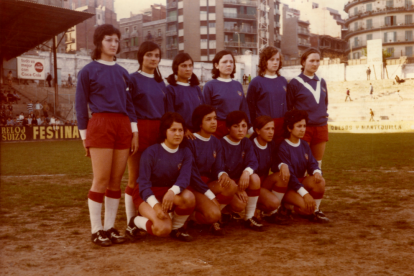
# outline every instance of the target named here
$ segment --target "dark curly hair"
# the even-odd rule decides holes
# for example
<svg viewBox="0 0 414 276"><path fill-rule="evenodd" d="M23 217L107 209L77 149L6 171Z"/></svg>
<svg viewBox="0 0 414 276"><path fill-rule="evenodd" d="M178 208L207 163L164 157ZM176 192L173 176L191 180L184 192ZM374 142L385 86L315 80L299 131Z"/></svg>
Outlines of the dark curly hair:
<svg viewBox="0 0 414 276"><path fill-rule="evenodd" d="M184 119L183 118L180 114L173 112L166 112L162 117L160 121L159 133L158 142L160 143L164 142L167 137L166 132L167 134L167 130L171 127L174 122L181 123L183 127L184 133L186 132L186 128Z"/></svg>
<svg viewBox="0 0 414 276"><path fill-rule="evenodd" d="M157 49L159 50L160 58L160 62L162 57L162 52L160 47L155 43L150 41L144 41L140 46L138 50L137 57L137 58L139 65L139 69L137 70L142 70L142 67L144 56L146 53ZM157 67L154 73L154 79L159 83L163 81L162 76L158 68L159 67Z"/></svg>
<svg viewBox="0 0 414 276"><path fill-rule="evenodd" d="M291 133L290 133L289 129L292 130L294 126L294 124L304 119L305 119L306 123L308 122L308 114L306 111L300 110L292 110L285 113L283 126L284 134L284 138L289 138Z"/></svg>
<svg viewBox="0 0 414 276"><path fill-rule="evenodd" d="M283 62L282 64L283 57L281 51L279 51L276 47L272 46L267 46L269 47L266 47L260 52L258 68L258 74L263 77L266 73L267 65L268 60L278 53L280 54L280 60L279 67L276 72L277 76L280 76L279 70L282 68Z"/></svg>
<svg viewBox="0 0 414 276"><path fill-rule="evenodd" d="M227 55L231 55L233 59L234 66L233 71L230 76L232 77L233 79L236 72L236 63L235 58L232 52L231 51L223 50L217 53L212 61L213 65L212 74L212 78L214 79L218 79L216 78L220 77L220 72L215 66L215 64L219 64L219 62L222 58L223 56Z"/></svg>
<svg viewBox="0 0 414 276"><path fill-rule="evenodd" d="M95 46L95 48L92 53L91 56L92 60L97 60L101 58L102 48L102 42L105 36L110 36L114 34L118 35L118 39L122 38L121 37L121 34L119 30L112 25L110 24L103 24L105 25L101 25L96 28L93 37L93 42ZM119 43L117 51L117 55L121 50L121 46ZM116 58L114 55L114 60L116 60Z"/></svg>
<svg viewBox="0 0 414 276"><path fill-rule="evenodd" d="M178 69L179 65L189 60L191 60L191 61L194 66L194 61L188 53L179 53L174 59L172 65L173 74L169 75L167 79L167 82L171 85L177 85L177 81L175 78L176 75L178 75ZM195 86L200 84L200 83L197 76L196 76L193 72L189 82L191 86Z"/></svg>
<svg viewBox="0 0 414 276"><path fill-rule="evenodd" d="M300 63L302 66L301 71L304 72L305 67L304 65L304 61L305 63L309 55L313 54L314 53L319 54L320 58L321 56L321 52L318 50L314 48L310 48L304 52L301 57Z"/></svg>
<svg viewBox="0 0 414 276"><path fill-rule="evenodd" d="M229 113L226 118L226 127L229 128L234 125L237 124L241 123L244 120L247 124L249 127L249 120L247 115L245 112L236 110Z"/></svg>

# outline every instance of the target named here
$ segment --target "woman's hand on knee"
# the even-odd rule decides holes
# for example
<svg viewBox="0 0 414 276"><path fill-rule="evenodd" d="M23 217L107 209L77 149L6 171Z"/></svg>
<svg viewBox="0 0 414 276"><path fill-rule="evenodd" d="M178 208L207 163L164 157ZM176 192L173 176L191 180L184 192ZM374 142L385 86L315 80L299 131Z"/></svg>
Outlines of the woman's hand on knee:
<svg viewBox="0 0 414 276"><path fill-rule="evenodd" d="M239 187L239 191L243 191L248 187L250 179L250 176L248 171L243 171L243 172L239 180L239 184L238 182Z"/></svg>
<svg viewBox="0 0 414 276"><path fill-rule="evenodd" d="M163 209L164 213L168 213L168 211L172 209L174 202L174 197L175 195L173 191L172 190L168 190L166 194L164 195L162 203L162 211Z"/></svg>
<svg viewBox="0 0 414 276"><path fill-rule="evenodd" d="M318 173L318 172L314 174L314 178L316 183L320 183L322 181L322 177L320 173Z"/></svg>
<svg viewBox="0 0 414 276"><path fill-rule="evenodd" d="M280 172L280 176L283 182L288 182L290 177L290 172L287 164L283 164L281 167Z"/></svg>
<svg viewBox="0 0 414 276"><path fill-rule="evenodd" d="M314 212L316 208L316 204L315 201L312 196L308 193L309 194L304 195L303 199L304 201L306 210L310 213L312 213Z"/></svg>
<svg viewBox="0 0 414 276"><path fill-rule="evenodd" d="M158 203L154 206L154 210L158 219L162 220L167 219L167 213L164 212L162 207L160 203Z"/></svg>

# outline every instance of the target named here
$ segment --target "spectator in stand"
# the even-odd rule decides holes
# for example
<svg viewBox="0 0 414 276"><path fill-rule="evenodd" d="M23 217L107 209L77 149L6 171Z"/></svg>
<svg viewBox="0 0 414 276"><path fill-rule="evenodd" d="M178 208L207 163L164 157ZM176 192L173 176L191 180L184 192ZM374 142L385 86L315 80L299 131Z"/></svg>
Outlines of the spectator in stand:
<svg viewBox="0 0 414 276"><path fill-rule="evenodd" d="M71 124L72 123L68 120L66 120L64 125L66 126L70 126Z"/></svg>
<svg viewBox="0 0 414 276"><path fill-rule="evenodd" d="M13 76L12 71L9 71L7 77L8 85L11 86L12 86Z"/></svg>
<svg viewBox="0 0 414 276"><path fill-rule="evenodd" d="M13 105L12 107L11 103L9 103L8 108L9 112L12 112L13 110Z"/></svg>
<svg viewBox="0 0 414 276"><path fill-rule="evenodd" d="M21 120L19 115L16 115L16 117L14 121L15 126L21 126L22 124L22 118Z"/></svg>
<svg viewBox="0 0 414 276"><path fill-rule="evenodd" d="M45 118L44 116L40 116L41 119L43 123L43 125L46 125L44 126L48 125L50 120L48 119L50 118Z"/></svg>
<svg viewBox="0 0 414 276"><path fill-rule="evenodd" d="M17 99L15 97L10 90L9 92L8 90L7 96L9 104L10 103L17 103Z"/></svg>
<svg viewBox="0 0 414 276"><path fill-rule="evenodd" d="M22 111L19 115L19 119L22 120L25 118L24 115L24 114Z"/></svg>
<svg viewBox="0 0 414 276"><path fill-rule="evenodd" d="M73 85L73 83L72 78L70 74L68 74L68 87L72 87Z"/></svg>
<svg viewBox="0 0 414 276"><path fill-rule="evenodd" d="M43 120L39 117L41 116L36 116L37 125L39 126L43 125L44 121L41 121Z"/></svg>
<svg viewBox="0 0 414 276"><path fill-rule="evenodd" d="M19 102L21 99L20 95L18 95L17 91L14 91L13 94L14 98L15 96L16 102L16 104L18 100Z"/></svg>
<svg viewBox="0 0 414 276"><path fill-rule="evenodd" d="M28 115L29 113L29 115L33 113L33 102L31 99L30 101L27 105Z"/></svg>
<svg viewBox="0 0 414 276"><path fill-rule="evenodd" d="M43 107L43 114L46 118L50 117L48 115L48 111L50 110L49 105L47 102L48 101L45 101Z"/></svg>
<svg viewBox="0 0 414 276"><path fill-rule="evenodd" d="M38 122L36 116L31 116L32 118L32 126L37 126L38 124Z"/></svg>
<svg viewBox="0 0 414 276"><path fill-rule="evenodd" d="M72 126L75 126L75 122L76 121L72 120L70 122Z"/></svg>
<svg viewBox="0 0 414 276"><path fill-rule="evenodd" d="M36 116L41 116L42 114L42 112L41 112L43 108L42 104L37 100L35 104L35 112Z"/></svg>
<svg viewBox="0 0 414 276"><path fill-rule="evenodd" d="M367 76L367 80L371 80L370 79L371 70L369 66L368 69L366 71Z"/></svg>
<svg viewBox="0 0 414 276"><path fill-rule="evenodd" d="M0 126L6 126L7 122L7 121L6 117L2 116L0 119Z"/></svg>
<svg viewBox="0 0 414 276"><path fill-rule="evenodd" d="M6 106L5 105L1 105L1 108L0 113L2 117L5 117L6 115Z"/></svg>
<svg viewBox="0 0 414 276"><path fill-rule="evenodd" d="M370 121L375 121L374 118L374 113L372 109L370 109L370 116L371 116L369 121L372 122Z"/></svg>
<svg viewBox="0 0 414 276"><path fill-rule="evenodd" d="M12 117L8 117L6 124L8 126L14 126L14 121L10 118Z"/></svg>
<svg viewBox="0 0 414 276"><path fill-rule="evenodd" d="M0 99L1 103L7 103L8 101L8 99L6 93L2 91L0 94Z"/></svg>
<svg viewBox="0 0 414 276"><path fill-rule="evenodd" d="M374 90L372 83L370 83L370 93L371 99L375 99L373 94Z"/></svg>
<svg viewBox="0 0 414 276"><path fill-rule="evenodd" d="M50 119L49 125L53 127L53 130L57 130L58 129L57 127L57 123L55 118L53 114Z"/></svg>
<svg viewBox="0 0 414 276"><path fill-rule="evenodd" d="M28 115L27 120L27 124L28 126L32 126L32 123L33 119L31 115Z"/></svg>
<svg viewBox="0 0 414 276"><path fill-rule="evenodd" d="M48 83L49 87L53 87L51 85L51 82L53 79L50 73L48 73L47 76L46 80Z"/></svg>

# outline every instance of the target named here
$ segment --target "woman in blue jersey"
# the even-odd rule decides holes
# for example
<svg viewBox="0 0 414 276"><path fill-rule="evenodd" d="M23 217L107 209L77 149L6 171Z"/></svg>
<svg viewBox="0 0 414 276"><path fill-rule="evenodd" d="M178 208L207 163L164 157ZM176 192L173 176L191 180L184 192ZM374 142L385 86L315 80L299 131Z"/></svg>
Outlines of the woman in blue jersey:
<svg viewBox="0 0 414 276"><path fill-rule="evenodd" d="M152 42L146 41L140 45L137 56L139 65L138 71L130 74L132 94L132 99L138 121L138 136L139 146L137 154L132 156L128 160L128 184L125 191L125 204L127 219L128 223L130 219L136 212L132 198L132 193L139 175L139 170L140 158L145 149L157 142L159 132L160 120L165 112L165 103L166 87L158 68L159 63L161 59L161 50L158 45Z"/></svg>
<svg viewBox="0 0 414 276"><path fill-rule="evenodd" d="M287 222L287 217L279 211L282 200L286 192L290 174L287 165L280 162L277 154L278 152L278 147L273 139L274 133L274 120L269 116L261 116L256 118L253 125L255 133L250 138L253 142L254 151L258 161L258 169L254 172L260 177L261 183L260 193L257 205L257 208L263 212L262 217L270 223L279 224L283 224ZM271 169L272 174L268 174Z"/></svg>
<svg viewBox="0 0 414 276"><path fill-rule="evenodd" d="M258 68L258 76L256 77L250 82L247 94L247 100L250 112L250 118L253 123L257 117L264 116L270 116L274 122L274 134L273 139L278 146L283 140L283 117L287 110L286 96L287 86L287 81L279 72L282 67L282 58L281 54L277 48L272 46L268 46L261 51Z"/></svg>
<svg viewBox="0 0 414 276"><path fill-rule="evenodd" d="M195 199L193 193L187 189L190 182L192 169L193 157L191 151L187 148L180 145L183 140L185 131L185 124L183 118L177 113L166 112L161 119L159 134L159 143L151 146L142 154L140 165L140 172L138 180L139 186L135 187L133 197L134 203L139 212L139 216L132 217L128 225L126 232L127 237L134 241L141 236L142 231L146 231L150 234L157 236L164 237L169 235L181 241L191 241L192 237L182 228L188 217L194 211L195 203ZM172 220L168 212L173 212Z"/></svg>
<svg viewBox="0 0 414 276"><path fill-rule="evenodd" d="M230 179L224 168L221 142L213 135L216 131L217 127L217 119L214 107L207 105L201 105L195 108L192 117L192 122L195 140L187 140L187 146L191 151L193 155L195 163L193 167L190 187L196 197L195 220L201 224L211 224L211 232L215 235L224 235L219 222L221 215L220 210L226 207L232 200L234 195L237 191L237 186L235 182Z"/></svg>
<svg viewBox="0 0 414 276"><path fill-rule="evenodd" d="M179 53L174 59L172 65L173 74L172 74L166 79L170 85L167 87L166 104L166 112L177 112L185 119L187 130L185 135L187 138L194 139L194 135L192 134L193 128L191 120L194 109L199 105L203 104L204 100L199 85L199 81L197 77L193 72L193 67L194 63L190 55L186 53Z"/></svg>
<svg viewBox="0 0 414 276"><path fill-rule="evenodd" d="M116 217L121 194L120 185L129 154L135 154L138 148L138 138L136 117L129 89L130 82L128 72L116 63L116 54L120 52L119 41L121 36L119 30L108 24L97 27L94 34L93 41L96 47L92 55L93 61L84 67L79 73L76 95L76 108L78 125L87 157L91 157L93 173L93 183L88 195L88 201L92 230L92 242L101 246L109 246L114 243L123 243L125 239L114 227ZM101 208L105 196L105 219L103 227L101 220ZM92 117L89 121L88 106L92 113Z"/></svg>
<svg viewBox="0 0 414 276"><path fill-rule="evenodd" d="M302 139L305 135L308 121L308 116L305 111L293 110L286 113L284 125L285 134L284 135L286 139L280 144L278 155L281 162L285 163L289 167L290 175L288 189L283 199L284 205L299 214L306 215L310 221L321 223L329 222L329 219L320 211L319 207L325 191L325 181L318 163L312 154L310 146Z"/></svg>
<svg viewBox="0 0 414 276"><path fill-rule="evenodd" d="M213 65L212 74L213 79L205 84L203 91L205 103L216 108L217 112L218 125L216 133L214 135L219 139L228 134L228 130L225 121L229 113L233 111L244 111L249 117L249 111L246 99L244 94L242 85L237 81L233 79L236 72L235 59L233 55L230 51L224 50L217 53L212 61ZM250 119L248 118L247 124L250 124Z"/></svg>
<svg viewBox="0 0 414 276"><path fill-rule="evenodd" d="M316 74L320 64L320 52L314 48L310 48L301 56L302 73L298 76L291 80L288 86L287 97L288 110L296 109L305 111L308 113L309 119L305 136L302 138L310 145L313 155L319 163L320 168L322 164L322 159L325 151L326 143L328 140L328 128L327 123L328 119L328 115L327 111L328 107L328 94L326 82L323 78L319 79Z"/></svg>

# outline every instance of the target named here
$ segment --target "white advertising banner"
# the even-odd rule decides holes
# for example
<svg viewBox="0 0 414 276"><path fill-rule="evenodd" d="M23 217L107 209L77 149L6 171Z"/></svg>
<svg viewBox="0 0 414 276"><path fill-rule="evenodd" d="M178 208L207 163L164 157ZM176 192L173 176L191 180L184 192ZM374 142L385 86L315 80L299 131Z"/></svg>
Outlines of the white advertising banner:
<svg viewBox="0 0 414 276"><path fill-rule="evenodd" d="M18 78L24 79L45 80L46 76L45 71L45 59L40 58L18 57L17 58L17 66Z"/></svg>
<svg viewBox="0 0 414 276"><path fill-rule="evenodd" d="M381 73L383 67L382 60L383 51L382 48L382 40L380 39L374 39L376 40L371 40L367 41L367 64L370 68L371 69L371 73L374 77L376 79L380 79L382 78Z"/></svg>

